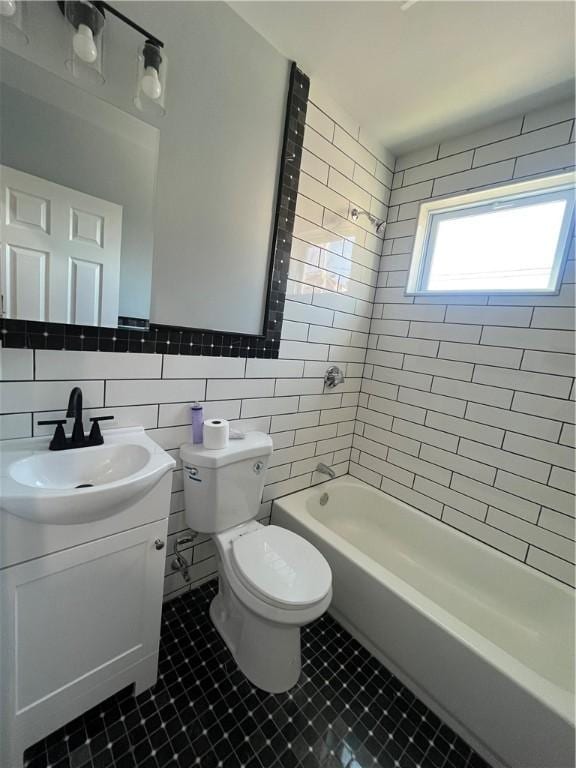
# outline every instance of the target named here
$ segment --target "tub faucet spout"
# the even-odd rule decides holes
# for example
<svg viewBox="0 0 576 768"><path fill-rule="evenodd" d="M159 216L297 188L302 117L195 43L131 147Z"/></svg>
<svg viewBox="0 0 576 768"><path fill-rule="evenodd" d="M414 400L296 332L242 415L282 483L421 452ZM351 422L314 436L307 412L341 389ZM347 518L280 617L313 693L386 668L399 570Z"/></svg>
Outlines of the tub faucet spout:
<svg viewBox="0 0 576 768"><path fill-rule="evenodd" d="M334 470L321 462L317 464L316 471L327 476L331 479L333 479L337 476Z"/></svg>

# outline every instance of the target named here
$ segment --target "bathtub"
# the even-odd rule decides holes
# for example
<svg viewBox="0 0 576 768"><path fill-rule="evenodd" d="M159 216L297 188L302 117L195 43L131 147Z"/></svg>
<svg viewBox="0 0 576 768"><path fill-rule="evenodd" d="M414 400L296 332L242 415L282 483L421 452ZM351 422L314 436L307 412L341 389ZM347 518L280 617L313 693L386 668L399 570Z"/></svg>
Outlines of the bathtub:
<svg viewBox="0 0 576 768"><path fill-rule="evenodd" d="M330 612L362 643L495 768L574 768L574 597L572 590L354 478L344 477L275 501L272 521L296 532L317 546L331 564L334 578L334 596Z"/></svg>

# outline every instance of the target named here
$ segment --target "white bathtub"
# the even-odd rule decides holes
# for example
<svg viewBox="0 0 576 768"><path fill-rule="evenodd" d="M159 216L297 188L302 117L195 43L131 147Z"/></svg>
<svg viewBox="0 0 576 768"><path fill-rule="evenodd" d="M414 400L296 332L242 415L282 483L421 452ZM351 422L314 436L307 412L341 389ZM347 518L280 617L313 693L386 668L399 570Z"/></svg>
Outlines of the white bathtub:
<svg viewBox="0 0 576 768"><path fill-rule="evenodd" d="M574 595L570 589L351 477L344 477L275 501L272 520L302 535L319 548L333 568L334 596L331 611L336 618L492 765L519 768L574 768ZM322 494L328 494L328 501L321 505Z"/></svg>

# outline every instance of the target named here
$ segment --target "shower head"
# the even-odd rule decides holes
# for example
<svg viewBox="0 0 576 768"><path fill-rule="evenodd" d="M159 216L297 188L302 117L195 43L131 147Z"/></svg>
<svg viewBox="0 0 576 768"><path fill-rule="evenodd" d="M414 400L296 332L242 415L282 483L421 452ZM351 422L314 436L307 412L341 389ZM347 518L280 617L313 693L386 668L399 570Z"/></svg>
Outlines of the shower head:
<svg viewBox="0 0 576 768"><path fill-rule="evenodd" d="M386 221L378 219L368 212L360 208L354 207L350 212L350 217L352 221L357 222L360 216L365 216L369 221L375 228L376 233L380 234L385 229Z"/></svg>

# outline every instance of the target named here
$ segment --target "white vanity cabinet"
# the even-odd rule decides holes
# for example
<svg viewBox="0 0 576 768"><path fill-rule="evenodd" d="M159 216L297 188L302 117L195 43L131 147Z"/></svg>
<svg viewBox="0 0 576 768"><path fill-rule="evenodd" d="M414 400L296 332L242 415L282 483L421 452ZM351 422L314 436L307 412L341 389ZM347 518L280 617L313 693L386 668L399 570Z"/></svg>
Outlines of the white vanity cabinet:
<svg viewBox="0 0 576 768"><path fill-rule="evenodd" d="M0 572L0 600L2 623L0 638L0 677L2 688L2 744L12 744L11 755L0 748L1 768L20 768L25 748L125 686L134 683L136 694L155 684L157 671L167 519L153 523L12 567ZM29 734L38 734L31 741Z"/></svg>
<svg viewBox="0 0 576 768"><path fill-rule="evenodd" d="M166 453L165 472L143 497L137 498L103 520L73 525L39 524L0 509L0 768L22 768L25 749L128 685L135 684L135 695L156 683L170 495L173 460ZM148 438L139 433L129 433L130 440L138 439L145 445ZM151 454L162 450L149 441Z"/></svg>

